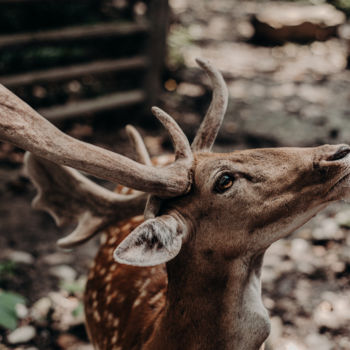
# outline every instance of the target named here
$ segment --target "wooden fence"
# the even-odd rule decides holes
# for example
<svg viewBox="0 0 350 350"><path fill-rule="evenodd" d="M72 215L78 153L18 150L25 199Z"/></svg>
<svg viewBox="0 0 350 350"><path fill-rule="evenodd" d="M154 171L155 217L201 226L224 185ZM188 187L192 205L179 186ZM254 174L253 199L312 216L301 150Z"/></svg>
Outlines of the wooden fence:
<svg viewBox="0 0 350 350"><path fill-rule="evenodd" d="M17 94L35 108L48 119L55 121L81 116L89 116L123 107L138 105L145 107L155 103L159 92L165 53L165 46L168 23L168 0L119 1L113 0L0 0L0 82Z"/></svg>

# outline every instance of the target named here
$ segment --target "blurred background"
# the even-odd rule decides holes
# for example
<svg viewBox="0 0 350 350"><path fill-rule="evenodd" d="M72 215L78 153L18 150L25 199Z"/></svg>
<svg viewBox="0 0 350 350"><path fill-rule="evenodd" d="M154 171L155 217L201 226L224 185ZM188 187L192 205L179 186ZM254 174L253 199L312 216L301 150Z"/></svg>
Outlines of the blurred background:
<svg viewBox="0 0 350 350"><path fill-rule="evenodd" d="M172 152L168 136L150 114L149 107L157 103L174 117L191 140L210 102L211 90L207 77L195 64L195 56L208 58L222 71L228 86L230 97L228 111L214 151L229 151L242 148L288 146L314 146L326 143L350 142L350 21L350 0L275 1L201 0L0 0L0 82L70 135L129 156L134 157L123 126L129 123L137 125L152 156ZM23 151L5 143L0 143L0 349L50 349L91 350L83 325L83 313L81 301L87 270L92 261L99 243L99 237L69 253L60 251L54 242L70 230L58 228L47 214L33 211L29 205L36 192L22 169ZM272 330L267 349L290 350L350 350L350 206L340 203L330 207L290 237L274 244L267 252L263 274L263 300L271 316ZM111 189L115 185L101 182Z"/></svg>

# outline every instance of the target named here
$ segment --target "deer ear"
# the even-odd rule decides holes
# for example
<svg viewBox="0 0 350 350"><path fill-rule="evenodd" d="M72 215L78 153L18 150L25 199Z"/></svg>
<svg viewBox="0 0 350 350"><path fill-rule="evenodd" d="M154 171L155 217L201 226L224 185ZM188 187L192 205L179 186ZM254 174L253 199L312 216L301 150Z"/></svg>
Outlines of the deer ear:
<svg viewBox="0 0 350 350"><path fill-rule="evenodd" d="M118 262L124 264L136 266L153 266L164 263L174 258L180 251L182 244L182 240L187 231L187 227L183 221L170 215L164 215L156 218L147 220L130 233L128 237L123 240L114 252L114 259Z"/></svg>

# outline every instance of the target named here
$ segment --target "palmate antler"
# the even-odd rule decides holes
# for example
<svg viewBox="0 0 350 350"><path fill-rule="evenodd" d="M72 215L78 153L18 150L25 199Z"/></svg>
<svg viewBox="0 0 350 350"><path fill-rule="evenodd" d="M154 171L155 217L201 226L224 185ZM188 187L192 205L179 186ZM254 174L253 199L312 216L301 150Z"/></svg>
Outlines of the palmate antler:
<svg viewBox="0 0 350 350"><path fill-rule="evenodd" d="M187 139L174 120L165 118L160 120L168 130L173 140L175 151L178 157L174 163L167 167L157 169L151 166L141 164L123 156L78 140L64 134L25 103L4 87L0 85L0 139L10 142L36 155L56 163L72 167L98 177L114 182L145 192L165 197L171 197L186 193L190 189L191 180L189 176L192 163L192 153Z"/></svg>
<svg viewBox="0 0 350 350"><path fill-rule="evenodd" d="M171 117L165 115L158 109L154 107L153 112L168 131L173 140L176 156L175 162L169 166L157 169L149 165L144 165L118 154L75 139L63 133L36 112L20 99L0 84L0 139L14 144L38 156L59 164L69 166L86 172L97 177L116 182L131 188L163 197L172 197L181 195L189 191L191 183L190 172L193 156L187 139L178 125ZM206 116L193 143L193 150L198 151L210 149L220 126L227 103L227 94L226 87L220 74L207 60L197 60L200 66L207 72L213 83L214 87L213 99Z"/></svg>
<svg viewBox="0 0 350 350"><path fill-rule="evenodd" d="M129 195L116 194L98 185L87 178L74 169L56 164L27 152L25 156L25 165L27 173L37 189L38 193L32 203L33 208L47 211L54 219L58 226L77 224L76 228L67 236L57 241L60 248L71 248L84 243L113 222L142 214L146 203L147 194L140 192ZM130 139L134 147L139 161L143 164L151 164L149 155L140 135L134 127L128 125L126 129Z"/></svg>
<svg viewBox="0 0 350 350"><path fill-rule="evenodd" d="M159 206L160 198L168 198L182 195L188 192L191 186L191 169L193 161L192 151L209 151L214 141L222 122L227 105L227 88L220 73L207 61L198 59L197 63L205 70L212 82L214 88L212 102L195 138L191 148L186 137L179 126L168 114L156 107L152 108L152 112L169 132L173 142L175 153L175 162L162 168L153 167L141 138L133 128L129 126L127 132L132 139L138 154L140 163L123 156L75 139L63 133L41 116L25 103L0 84L0 139L14 144L34 154L28 157L28 168L35 172L42 172L41 181L45 184L49 178L61 173L61 178L70 179L87 199L91 194L96 199L94 205L101 205L101 211L105 212L107 205L116 210L116 203L121 200L128 204L124 206L127 215L128 206L133 210L145 204L145 195L138 195L134 197L123 198L119 195L97 190L97 186L74 170L59 166L55 163L85 171L90 174L150 194L149 200L145 212L146 216L151 217L155 216ZM81 211L78 227L72 234L60 241L61 246L71 247L91 237L105 222L96 214L96 210L91 208L86 211ZM38 194L37 207L47 207L46 199ZM70 215L67 211L58 216L57 211L52 215L59 221ZM49 186L44 187L46 192L51 193ZM69 185L63 192L69 193ZM108 197L108 201L103 200Z"/></svg>

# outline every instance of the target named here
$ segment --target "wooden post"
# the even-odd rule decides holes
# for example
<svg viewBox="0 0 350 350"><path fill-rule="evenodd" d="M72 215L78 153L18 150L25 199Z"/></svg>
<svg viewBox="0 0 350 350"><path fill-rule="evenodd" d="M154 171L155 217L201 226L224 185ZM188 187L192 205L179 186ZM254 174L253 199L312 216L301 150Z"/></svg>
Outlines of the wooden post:
<svg viewBox="0 0 350 350"><path fill-rule="evenodd" d="M150 62L149 69L147 74L145 90L147 95L147 107L149 112L149 107L155 105L159 99L159 95L161 91L162 83L162 74L164 70L164 67L167 50L166 49L166 42L169 25L169 9L168 0L151 0L149 6L150 6L149 11L150 31L148 48L149 52Z"/></svg>

